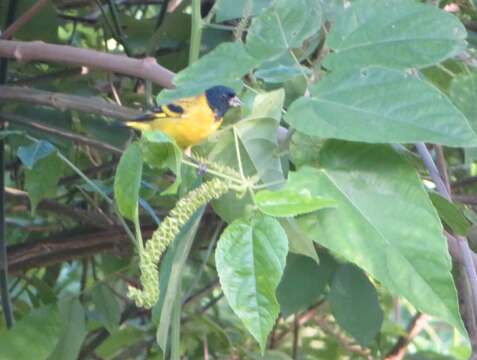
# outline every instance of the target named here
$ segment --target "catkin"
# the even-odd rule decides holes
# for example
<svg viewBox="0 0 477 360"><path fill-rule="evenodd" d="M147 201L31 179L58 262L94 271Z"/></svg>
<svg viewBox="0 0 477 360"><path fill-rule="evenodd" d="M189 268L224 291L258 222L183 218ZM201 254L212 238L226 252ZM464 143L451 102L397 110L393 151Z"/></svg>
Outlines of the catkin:
<svg viewBox="0 0 477 360"><path fill-rule="evenodd" d="M140 258L140 266L142 290L132 286L128 286L128 296L135 302L138 307L152 308L159 298L159 278L158 267L161 256L175 238L181 229L198 209L213 199L217 199L227 192L230 188L230 183L219 178L215 178L204 183L197 188L188 193L185 197L179 200L174 208L168 216L164 219L145 246L143 253Z"/></svg>

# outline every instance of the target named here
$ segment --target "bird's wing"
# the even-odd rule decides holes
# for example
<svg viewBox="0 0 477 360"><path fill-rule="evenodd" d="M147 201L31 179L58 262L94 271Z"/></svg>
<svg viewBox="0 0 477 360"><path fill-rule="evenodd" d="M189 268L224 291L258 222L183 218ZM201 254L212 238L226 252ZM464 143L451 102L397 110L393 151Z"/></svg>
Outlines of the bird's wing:
<svg viewBox="0 0 477 360"><path fill-rule="evenodd" d="M197 106L200 100L200 96L195 96L197 97L184 98L172 103L165 105L158 106L153 108L149 112L145 113L134 119L134 121L152 121L158 118L164 118L179 119L191 109L196 106Z"/></svg>

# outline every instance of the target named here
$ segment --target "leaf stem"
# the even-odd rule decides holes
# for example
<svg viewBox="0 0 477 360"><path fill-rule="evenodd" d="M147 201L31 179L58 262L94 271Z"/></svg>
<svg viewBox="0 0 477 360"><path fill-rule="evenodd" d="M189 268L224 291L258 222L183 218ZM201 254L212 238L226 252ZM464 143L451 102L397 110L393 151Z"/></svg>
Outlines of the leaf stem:
<svg viewBox="0 0 477 360"><path fill-rule="evenodd" d="M203 22L201 15L201 0L192 0L192 11L191 18L192 16L191 33L189 55L189 65L198 60L200 53L201 42L202 38Z"/></svg>
<svg viewBox="0 0 477 360"><path fill-rule="evenodd" d="M238 185L243 185L243 182L239 179L234 178L230 176L226 175L220 173L210 169L206 169L206 172L212 175L234 182ZM185 159L182 159L182 163L189 166L193 167L197 169L201 169L202 168L198 165L192 162Z"/></svg>
<svg viewBox="0 0 477 360"><path fill-rule="evenodd" d="M144 250L144 245L141 231L141 227L139 221L139 213L137 212L134 218L134 222L133 220L136 236L136 240L139 254L140 258L143 254Z"/></svg>

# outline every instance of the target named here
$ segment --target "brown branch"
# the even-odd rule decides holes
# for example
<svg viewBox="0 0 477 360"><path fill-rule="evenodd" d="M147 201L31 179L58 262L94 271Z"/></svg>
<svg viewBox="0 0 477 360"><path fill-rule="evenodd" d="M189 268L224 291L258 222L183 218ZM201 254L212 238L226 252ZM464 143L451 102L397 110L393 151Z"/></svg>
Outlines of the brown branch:
<svg viewBox="0 0 477 360"><path fill-rule="evenodd" d="M453 195L452 198L455 201L460 202L464 204L473 205L477 205L477 196L473 195Z"/></svg>
<svg viewBox="0 0 477 360"><path fill-rule="evenodd" d="M74 260L104 252L115 252L121 254L130 254L132 249L132 243L120 228L115 228L105 231L86 231L82 228L80 234L61 234L42 239L15 245L12 245L7 248L8 260L8 265L12 274L18 274L32 268L49 266L66 261ZM153 233L154 226L143 227L143 234L147 238Z"/></svg>
<svg viewBox="0 0 477 360"><path fill-rule="evenodd" d="M136 110L111 103L96 97L88 97L58 93L28 88L12 86L4 86L0 85L0 102L5 101L15 101L25 103L32 103L52 107L61 110L74 110L83 112L96 114L124 121L129 121L135 117L139 116L141 112Z"/></svg>
<svg viewBox="0 0 477 360"><path fill-rule="evenodd" d="M412 341L422 330L425 326L429 318L427 315L418 312L412 319L408 326L406 330L406 334L400 337L395 345L387 355L386 354L385 360L399 360L403 359L407 351L407 347Z"/></svg>
<svg viewBox="0 0 477 360"><path fill-rule="evenodd" d="M167 88L173 88L172 80L174 73L159 65L154 58L150 57L142 59L135 59L122 55L109 54L94 50L71 47L72 46L50 44L39 41L27 42L0 40L0 57L11 58L21 62L36 61L41 61L90 67L123 74L148 80Z"/></svg>
<svg viewBox="0 0 477 360"><path fill-rule="evenodd" d="M25 117L9 113L4 113L0 112L0 120L18 123L31 127L37 130L62 137L68 139L77 144L82 144L90 146L102 150L106 150L118 154L122 154L122 150L114 146L107 143L96 140L80 135L44 125Z"/></svg>
<svg viewBox="0 0 477 360"><path fill-rule="evenodd" d="M296 360L298 357L299 339L299 335L300 325L298 315L294 314L293 331L293 335L292 354L292 359Z"/></svg>
<svg viewBox="0 0 477 360"><path fill-rule="evenodd" d="M39 0L31 7L13 23L6 29L0 38L3 39L10 39L13 35L18 30L32 19L43 7L47 5L49 0Z"/></svg>

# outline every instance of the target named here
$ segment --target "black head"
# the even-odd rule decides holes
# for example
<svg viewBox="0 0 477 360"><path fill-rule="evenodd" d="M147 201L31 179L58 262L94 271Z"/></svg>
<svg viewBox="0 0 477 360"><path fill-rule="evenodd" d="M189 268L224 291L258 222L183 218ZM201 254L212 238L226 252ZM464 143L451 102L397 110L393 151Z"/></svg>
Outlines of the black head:
<svg viewBox="0 0 477 360"><path fill-rule="evenodd" d="M221 119L230 107L236 107L242 105L234 90L228 87L224 86L215 86L208 89L205 93L207 101L210 107L215 113L217 119Z"/></svg>

